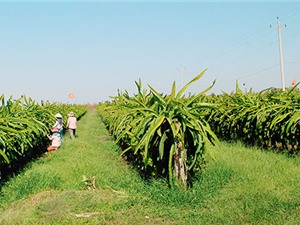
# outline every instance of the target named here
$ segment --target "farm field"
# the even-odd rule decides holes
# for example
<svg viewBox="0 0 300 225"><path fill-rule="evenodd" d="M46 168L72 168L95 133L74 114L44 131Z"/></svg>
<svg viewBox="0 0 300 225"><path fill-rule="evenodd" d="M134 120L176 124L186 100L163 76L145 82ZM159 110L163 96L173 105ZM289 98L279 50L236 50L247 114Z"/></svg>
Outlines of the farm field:
<svg viewBox="0 0 300 225"><path fill-rule="evenodd" d="M55 1L38 2L18 1L11 3L5 1L0 5L2 53L0 107L0 225L103 225L201 225L238 224L263 225L300 224L300 70L299 51L300 3L287 1L271 2L249 2L242 4L237 1L212 2L200 1Z"/></svg>
<svg viewBox="0 0 300 225"><path fill-rule="evenodd" d="M7 224L300 224L300 162L299 155L293 158L285 155L262 151L258 149L245 147L239 143L230 144L222 142L215 146L207 146L214 157L206 156L207 162L205 171L200 179L193 183L193 187L185 191L179 190L174 187L170 189L166 181L160 180L153 180L145 181L119 156L118 147L113 141L95 110L90 109L81 119L78 126L78 138L72 141L66 136L63 145L58 151L44 154L41 158L34 161L27 165L23 171L8 181L1 187L0 206L0 224ZM82 181L83 175L89 178L96 176L96 190L88 190Z"/></svg>

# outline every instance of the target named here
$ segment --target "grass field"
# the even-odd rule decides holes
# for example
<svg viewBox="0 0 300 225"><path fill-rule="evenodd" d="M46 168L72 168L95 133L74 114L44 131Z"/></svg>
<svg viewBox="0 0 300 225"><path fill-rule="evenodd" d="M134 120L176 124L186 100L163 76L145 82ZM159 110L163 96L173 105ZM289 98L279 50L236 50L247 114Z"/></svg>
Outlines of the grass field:
<svg viewBox="0 0 300 225"><path fill-rule="evenodd" d="M240 144L221 143L217 146L209 148L215 159L208 157L207 167L201 178L196 182L190 190L184 191L169 188L164 180L143 181L137 173L119 157L116 146L106 130L96 112L91 110L80 120L78 128L78 137L73 141L66 135L62 147L55 152L47 153L41 158L27 165L23 172L12 178L2 186L0 200L0 224L192 224L300 224L300 157L292 158L278 154L247 148ZM82 181L83 175L89 178L96 175L96 190L88 190Z"/></svg>

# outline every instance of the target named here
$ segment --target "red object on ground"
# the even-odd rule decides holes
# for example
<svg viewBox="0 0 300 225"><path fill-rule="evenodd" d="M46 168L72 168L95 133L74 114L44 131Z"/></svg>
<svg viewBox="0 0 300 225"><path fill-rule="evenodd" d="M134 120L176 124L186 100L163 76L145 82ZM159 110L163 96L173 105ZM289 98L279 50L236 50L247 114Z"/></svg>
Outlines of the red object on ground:
<svg viewBox="0 0 300 225"><path fill-rule="evenodd" d="M47 149L48 151L57 150L58 147L56 146L49 146Z"/></svg>

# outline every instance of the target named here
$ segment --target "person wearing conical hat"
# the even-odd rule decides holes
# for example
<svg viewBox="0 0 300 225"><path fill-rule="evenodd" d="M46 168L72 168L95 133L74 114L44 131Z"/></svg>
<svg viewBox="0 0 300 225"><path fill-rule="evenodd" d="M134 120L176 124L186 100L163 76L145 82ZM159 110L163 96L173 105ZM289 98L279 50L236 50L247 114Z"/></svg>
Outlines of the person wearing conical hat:
<svg viewBox="0 0 300 225"><path fill-rule="evenodd" d="M58 128L58 129L60 133L61 138L62 140L63 134L63 124L62 115L59 113L58 112L55 116L56 120L55 124L51 127L54 128Z"/></svg>
<svg viewBox="0 0 300 225"><path fill-rule="evenodd" d="M68 114L68 118L66 127L69 131L71 139L74 139L76 134L77 124L77 120L73 112L71 112Z"/></svg>

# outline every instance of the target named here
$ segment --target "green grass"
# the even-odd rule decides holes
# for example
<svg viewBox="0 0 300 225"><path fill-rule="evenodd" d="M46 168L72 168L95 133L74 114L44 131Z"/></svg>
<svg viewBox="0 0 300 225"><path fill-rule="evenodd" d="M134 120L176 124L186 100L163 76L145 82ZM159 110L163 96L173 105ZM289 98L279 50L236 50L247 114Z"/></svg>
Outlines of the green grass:
<svg viewBox="0 0 300 225"><path fill-rule="evenodd" d="M194 224L300 224L300 159L244 147L243 145L222 143L215 147L209 147L215 156L215 160L208 158L207 168L200 179L187 192L169 188L164 180L153 180L145 183L136 172L119 157L116 146L108 135L106 130L95 111L90 111L79 121L78 136L73 142L66 134L62 147L55 152L45 154L42 158L31 163L25 168L23 172L12 178L2 187L0 198L0 224ZM83 175L89 177L96 176L96 190L92 191L87 190L82 180ZM97 211L97 215L84 214ZM91 217L82 217L86 215Z"/></svg>

